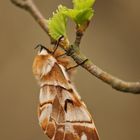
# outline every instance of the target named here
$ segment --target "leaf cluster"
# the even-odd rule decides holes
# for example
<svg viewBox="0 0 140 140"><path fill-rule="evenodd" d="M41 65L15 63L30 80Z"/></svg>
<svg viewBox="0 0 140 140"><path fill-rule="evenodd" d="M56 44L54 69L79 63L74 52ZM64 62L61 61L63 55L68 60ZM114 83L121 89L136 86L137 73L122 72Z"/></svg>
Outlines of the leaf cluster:
<svg viewBox="0 0 140 140"><path fill-rule="evenodd" d="M73 0L73 9L70 9L64 6L60 5L59 4L58 8L54 14L53 12L53 17L48 20L47 21L48 26L50 35L53 39L58 40L60 36L66 36L66 32L67 18L70 17L76 24L79 27L85 24L85 22L86 22L90 21L94 14L93 5L95 2L95 0Z"/></svg>

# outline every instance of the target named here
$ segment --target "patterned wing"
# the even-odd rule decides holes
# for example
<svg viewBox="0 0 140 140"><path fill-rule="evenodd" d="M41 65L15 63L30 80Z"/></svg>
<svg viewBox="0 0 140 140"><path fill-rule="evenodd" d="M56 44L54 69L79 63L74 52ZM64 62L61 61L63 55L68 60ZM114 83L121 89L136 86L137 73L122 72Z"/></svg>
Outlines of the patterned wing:
<svg viewBox="0 0 140 140"><path fill-rule="evenodd" d="M46 79L44 84L41 88L40 93L40 98L39 117L39 121L42 128L47 135L53 140L99 140L96 128L90 115L85 105L81 100L78 94L71 83L68 79L68 77L62 65L56 63Z"/></svg>
<svg viewBox="0 0 140 140"><path fill-rule="evenodd" d="M47 85L43 87L42 86L40 93L40 98L39 117L39 121L42 128L47 135L53 140L99 140L97 132L95 126L91 117L87 110L86 106L79 100L76 97L72 89L68 90L58 86L51 86Z"/></svg>
<svg viewBox="0 0 140 140"><path fill-rule="evenodd" d="M45 134L47 134L50 139L55 140L99 140L99 138L93 120L86 107L84 103L82 102L80 97L70 80L70 79L63 65L59 64L61 63L57 61L57 59L44 49L43 49L36 57L33 64L33 72L41 88L40 91L40 102L38 114L39 122Z"/></svg>

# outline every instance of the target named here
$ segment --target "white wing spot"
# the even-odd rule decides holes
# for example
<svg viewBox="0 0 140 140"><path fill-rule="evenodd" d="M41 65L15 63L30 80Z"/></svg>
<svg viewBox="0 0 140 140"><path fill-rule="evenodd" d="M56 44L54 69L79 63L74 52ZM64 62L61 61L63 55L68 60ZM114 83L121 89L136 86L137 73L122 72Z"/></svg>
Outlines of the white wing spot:
<svg viewBox="0 0 140 140"><path fill-rule="evenodd" d="M71 123L65 123L65 132L70 132L75 133L73 126L72 127Z"/></svg>
<svg viewBox="0 0 140 140"><path fill-rule="evenodd" d="M85 133L83 133L81 137L81 140L87 140L87 137Z"/></svg>
<svg viewBox="0 0 140 140"><path fill-rule="evenodd" d="M42 123L46 118L49 119L52 112L52 104L47 104L46 107L42 112L39 118L39 122Z"/></svg>
<svg viewBox="0 0 140 140"><path fill-rule="evenodd" d="M55 91L56 93L56 90L51 91L50 87L48 86L45 87L41 88L40 91L39 99L41 104L45 103L46 102L54 100L54 99L56 95Z"/></svg>
<svg viewBox="0 0 140 140"><path fill-rule="evenodd" d="M56 62L56 59L54 57L50 56L44 65L42 69L42 76L47 75L51 70Z"/></svg>

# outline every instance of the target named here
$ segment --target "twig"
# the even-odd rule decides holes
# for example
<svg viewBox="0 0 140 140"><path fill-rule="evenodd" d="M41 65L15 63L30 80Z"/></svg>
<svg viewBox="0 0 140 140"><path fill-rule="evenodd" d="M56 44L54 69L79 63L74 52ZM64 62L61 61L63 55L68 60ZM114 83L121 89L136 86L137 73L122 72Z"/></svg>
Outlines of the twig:
<svg viewBox="0 0 140 140"><path fill-rule="evenodd" d="M77 24L76 31L76 36L74 44L75 45L79 47L81 42L81 40L86 29L88 28L90 21L85 22L82 26L81 24L80 28Z"/></svg>
<svg viewBox="0 0 140 140"><path fill-rule="evenodd" d="M83 32L76 31L76 38L74 43L77 47L78 46L80 45L83 34Z"/></svg>
<svg viewBox="0 0 140 140"><path fill-rule="evenodd" d="M101 80L110 85L115 89L120 91L127 92L135 93L140 94L140 82L126 82L117 78L106 72L101 69L94 64L89 60L83 64L82 67L84 68L92 74ZM51 36L49 34L47 25L44 19L45 19L35 5L32 0L19 0L21 1L15 0L11 0L15 5L26 10L31 13L31 14L34 18L39 24L47 34L47 35ZM72 54L71 56L75 61L78 64L82 63L83 61L87 59L79 50L80 49L76 49ZM77 37L77 38L74 43L75 47L79 48L79 45L81 41L82 35L82 33L79 37L78 32ZM65 50L68 51L68 49Z"/></svg>

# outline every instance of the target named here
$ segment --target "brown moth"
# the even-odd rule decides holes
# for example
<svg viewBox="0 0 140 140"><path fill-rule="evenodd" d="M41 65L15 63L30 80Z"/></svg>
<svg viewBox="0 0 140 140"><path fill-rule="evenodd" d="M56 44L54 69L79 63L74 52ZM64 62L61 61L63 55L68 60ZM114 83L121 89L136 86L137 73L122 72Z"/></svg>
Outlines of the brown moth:
<svg viewBox="0 0 140 140"><path fill-rule="evenodd" d="M71 81L71 72L66 70L71 64L71 60L66 56L62 56L62 52L58 49L53 53L46 48L45 47L41 47L40 51L39 51L37 56L35 58L33 65L33 73L38 82L40 86L40 93L39 100L40 104L39 106L38 113L39 123L43 130L46 135L52 140L99 140L98 134L92 118L88 111L86 106L82 100L74 87L73 83ZM63 57L58 57L61 56Z"/></svg>

